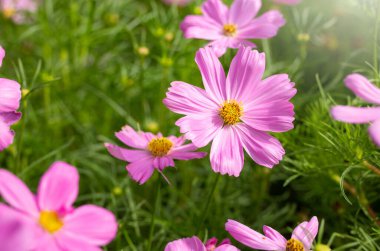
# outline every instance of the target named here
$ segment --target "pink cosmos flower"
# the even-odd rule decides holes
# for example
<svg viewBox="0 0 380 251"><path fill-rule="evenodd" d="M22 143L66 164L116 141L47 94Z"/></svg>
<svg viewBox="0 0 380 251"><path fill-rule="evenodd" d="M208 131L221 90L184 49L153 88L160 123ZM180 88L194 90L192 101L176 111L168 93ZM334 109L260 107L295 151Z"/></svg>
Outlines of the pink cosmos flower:
<svg viewBox="0 0 380 251"><path fill-rule="evenodd" d="M319 225L317 217L312 217L309 222L305 221L298 225L294 230L292 234L291 239L287 240L277 231L268 226L264 226L263 229L264 235L263 235L240 223L233 220L228 220L225 226L227 231L238 241L243 244L251 248L259 250L293 251L309 251L316 236L318 232L318 227Z"/></svg>
<svg viewBox="0 0 380 251"><path fill-rule="evenodd" d="M40 181L36 196L32 194L25 184L15 175L4 169L0 169L0 194L3 198L11 207L0 203L0 216L7 217L11 214L15 216L27 226L33 226L28 235L33 236L35 243L27 248L30 251L38 251L43 250L56 251L79 250L102 250L98 247L108 244L115 237L117 230L117 223L114 216L110 211L94 205L85 205L74 209L73 204L77 197L79 186L79 175L77 169L64 162L55 162L43 176ZM5 231L13 232L11 226Z"/></svg>
<svg viewBox="0 0 380 251"><path fill-rule="evenodd" d="M14 22L19 23L24 23L26 20L26 15L24 15L28 12L32 13L36 11L37 9L37 0L0 0L0 6L4 16L7 18L11 18Z"/></svg>
<svg viewBox="0 0 380 251"><path fill-rule="evenodd" d="M114 157L129 163L126 168L131 178L141 184L144 184L152 175L154 170L156 169L161 173L165 167L175 167L174 159L181 160L199 159L205 157L207 153L201 152L193 152L198 149L193 143L183 145L186 138L171 136L165 137L160 133L156 135L145 132L136 132L132 127L126 126L114 135L127 146L138 149L137 150L127 149L107 143L105 145L110 154Z"/></svg>
<svg viewBox="0 0 380 251"><path fill-rule="evenodd" d="M303 0L272 0L276 3L288 5L294 5L298 4Z"/></svg>
<svg viewBox="0 0 380 251"><path fill-rule="evenodd" d="M0 78L0 152L6 148L13 143L14 136L14 132L10 128L10 126L18 121L21 117L21 113L17 112L17 110L19 107L21 96L21 89L19 84L15 81L3 78ZM0 66L5 55L5 51L0 47Z"/></svg>
<svg viewBox="0 0 380 251"><path fill-rule="evenodd" d="M213 41L209 45L213 47L218 56L223 55L227 48L237 48L241 45L256 47L256 45L246 39L266 39L276 36L279 29L285 24L285 20L280 12L276 10L266 12L259 17L255 18L261 7L261 0L235 0L232 4L230 9L220 0L207 0L202 6L202 11L203 15L190 15L185 18L180 27L184 33L185 38L193 38Z"/></svg>
<svg viewBox="0 0 380 251"><path fill-rule="evenodd" d="M340 106L336 106L331 109L332 117L336 120L344 122L356 124L371 123L371 125L369 128L369 133L371 137L378 147L380 144L380 107L360 107ZM362 99L368 102L375 104L380 105L380 89L370 83L368 79L363 76L359 74L352 74L346 77L345 82L346 87L350 89L355 94Z"/></svg>
<svg viewBox="0 0 380 251"><path fill-rule="evenodd" d="M186 115L177 121L176 125L180 127L180 131L197 147L203 147L213 140L210 157L212 169L217 173L239 176L244 164L244 158L243 147L255 162L263 166L271 168L281 160L285 152L280 142L266 132L284 132L293 128L294 112L293 104L289 101L296 93L295 84L291 82L286 74L274 75L262 80L265 69L265 54L253 51L248 47L240 47L231 64L227 78L221 64L212 49L207 47L198 51L195 59L202 75L205 90L183 82L176 81L172 83L163 102L173 112Z"/></svg>
<svg viewBox="0 0 380 251"><path fill-rule="evenodd" d="M205 246L202 242L198 237L194 236L190 238L185 238L174 241L167 244L164 251L238 251L240 250L230 244L229 240L227 239L222 242L217 247L217 239L213 238L207 241Z"/></svg>
<svg viewBox="0 0 380 251"><path fill-rule="evenodd" d="M194 0L163 0L164 3L171 5L185 6L186 5L193 1Z"/></svg>

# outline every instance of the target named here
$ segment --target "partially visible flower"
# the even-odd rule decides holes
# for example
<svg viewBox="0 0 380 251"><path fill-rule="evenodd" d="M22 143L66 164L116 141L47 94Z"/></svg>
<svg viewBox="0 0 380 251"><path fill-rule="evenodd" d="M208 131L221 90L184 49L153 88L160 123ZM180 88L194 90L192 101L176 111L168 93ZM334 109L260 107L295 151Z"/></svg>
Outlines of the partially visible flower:
<svg viewBox="0 0 380 251"><path fill-rule="evenodd" d="M197 52L195 60L201 72L205 90L180 81L173 82L163 102L173 112L186 115L175 122L182 133L198 147L204 147L212 141L210 157L212 169L218 173L239 176L244 164L243 148L257 164L270 168L279 163L285 152L280 142L267 132L284 132L293 129L294 107L290 100L296 93L295 84L291 82L286 74L273 75L263 80L265 68L265 54L254 51L249 47L241 47L238 51L231 64L226 78L223 67L213 50L209 47L203 48Z"/></svg>
<svg viewBox="0 0 380 251"><path fill-rule="evenodd" d="M32 13L36 11L37 9L37 0L0 0L0 7L3 13L3 15L7 18L11 18L14 22L18 23L22 23L26 21L26 13L28 12Z"/></svg>
<svg viewBox="0 0 380 251"><path fill-rule="evenodd" d="M157 169L160 173L168 166L174 167L175 165L174 160L186 160L204 158L207 154L203 152L193 152L198 149L193 143L184 144L186 140L183 136L179 137L172 136L164 137L161 133L155 134L144 132L136 132L133 128L126 126L120 131L115 134L118 139L131 148L138 148L136 149L127 149L109 143L105 143L105 146L111 155L114 157L129 163L126 168L131 178L141 184L145 183L152 175L154 170Z"/></svg>
<svg viewBox="0 0 380 251"><path fill-rule="evenodd" d="M277 231L268 226L264 226L263 229L264 235L263 235L240 223L236 221L232 220L228 220L225 226L227 231L238 241L243 244L251 248L259 250L266 250L289 251L309 251L316 236L318 232L318 227L319 225L317 217L313 216L309 222L305 221L298 225L293 231L291 238L287 240Z"/></svg>
<svg viewBox="0 0 380 251"><path fill-rule="evenodd" d="M217 239L213 238L207 241L205 246L202 242L198 237L194 236L190 238L185 238L174 241L167 244L164 251L238 251L240 250L230 244L229 240L225 240L217 246Z"/></svg>
<svg viewBox="0 0 380 251"><path fill-rule="evenodd" d="M288 5L294 5L298 4L303 0L272 0L276 3Z"/></svg>
<svg viewBox="0 0 380 251"><path fill-rule="evenodd" d="M0 78L0 152L6 148L13 143L14 136L14 132L10 128L10 126L17 122L21 117L21 113L17 112L20 104L21 94L21 89L20 85L15 81L3 78ZM5 55L5 51L0 47L0 66Z"/></svg>
<svg viewBox="0 0 380 251"><path fill-rule="evenodd" d="M239 48L240 45L243 45L255 47L256 45L246 39L267 39L275 36L280 28L285 24L285 20L280 12L276 10L269 11L256 18L261 6L261 0L235 0L229 9L221 0L207 0L202 6L202 11L203 15L190 15L186 17L180 26L184 34L185 38L193 38L213 41L207 45L213 47L218 56L223 55L227 48Z"/></svg>
<svg viewBox="0 0 380 251"><path fill-rule="evenodd" d="M188 4L194 0L163 0L163 2L169 5L173 5L184 6Z"/></svg>
<svg viewBox="0 0 380 251"><path fill-rule="evenodd" d="M24 183L15 175L4 169L0 169L0 195L11 207L0 203L0 216L5 217L9 217L13 215L24 224L33 226L28 234L34 238L35 245L29 246L27 250L53 250L57 251L76 250L99 250L99 246L107 245L115 236L117 231L117 223L115 217L110 211L94 205L86 205L75 208L73 206L78 194L79 186L79 175L77 169L64 162L55 162L41 178L37 192L34 196ZM12 226L8 226L5 231L13 232Z"/></svg>
<svg viewBox="0 0 380 251"><path fill-rule="evenodd" d="M360 124L371 123L369 129L369 133L376 145L380 147L380 106L374 107L362 107L340 106L336 106L331 109L331 114L334 119L340 121L355 124ZM344 81L347 88L349 88L356 95L360 98L368 102L378 105L380 105L380 89L371 83L370 83L368 79L363 76L359 74L351 74L346 77Z"/></svg>

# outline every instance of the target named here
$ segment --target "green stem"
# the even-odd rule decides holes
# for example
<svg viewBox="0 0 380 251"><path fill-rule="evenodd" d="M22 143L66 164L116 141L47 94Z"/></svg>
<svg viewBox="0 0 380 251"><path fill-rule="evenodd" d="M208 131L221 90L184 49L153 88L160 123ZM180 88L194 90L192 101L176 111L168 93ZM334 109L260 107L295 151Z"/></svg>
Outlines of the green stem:
<svg viewBox="0 0 380 251"><path fill-rule="evenodd" d="M158 205L160 200L160 196L161 180L162 179L158 178L157 181L156 189L155 200L153 207L152 215L151 217L150 230L148 242L148 246L147 251L151 251L152 244L153 240L154 230L156 213Z"/></svg>
<svg viewBox="0 0 380 251"><path fill-rule="evenodd" d="M207 217L208 213L212 198L213 198L215 191L220 179L221 175L219 174L218 173L213 184L204 208L201 213L196 232L197 234L197 236L200 232L205 220Z"/></svg>

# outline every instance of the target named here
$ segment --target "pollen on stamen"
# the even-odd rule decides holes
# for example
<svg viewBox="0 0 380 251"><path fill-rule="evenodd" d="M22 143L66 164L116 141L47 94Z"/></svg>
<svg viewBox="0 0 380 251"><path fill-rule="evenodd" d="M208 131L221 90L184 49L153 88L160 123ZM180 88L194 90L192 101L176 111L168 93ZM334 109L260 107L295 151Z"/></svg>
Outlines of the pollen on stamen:
<svg viewBox="0 0 380 251"><path fill-rule="evenodd" d="M45 230L51 234L55 233L63 227L63 222L59 217L59 216L56 212L50 211L43 211L40 213L39 222L40 226Z"/></svg>
<svg viewBox="0 0 380 251"><path fill-rule="evenodd" d="M293 239L288 240L286 246L286 251L305 251L304 246L301 241L291 238Z"/></svg>
<svg viewBox="0 0 380 251"><path fill-rule="evenodd" d="M229 125L233 125L241 121L240 120L240 119L243 114L243 109L242 105L235 100L228 100L230 101L225 101L219 110L219 114L222 119L223 119L224 123L225 124Z"/></svg>
<svg viewBox="0 0 380 251"><path fill-rule="evenodd" d="M223 27L223 33L225 36L232 37L236 35L237 30L237 26L234 24L225 24Z"/></svg>
<svg viewBox="0 0 380 251"><path fill-rule="evenodd" d="M173 145L172 141L164 137L160 137L162 138L155 138L150 141L147 148L151 153L154 156L158 157L162 157L166 155L171 149Z"/></svg>

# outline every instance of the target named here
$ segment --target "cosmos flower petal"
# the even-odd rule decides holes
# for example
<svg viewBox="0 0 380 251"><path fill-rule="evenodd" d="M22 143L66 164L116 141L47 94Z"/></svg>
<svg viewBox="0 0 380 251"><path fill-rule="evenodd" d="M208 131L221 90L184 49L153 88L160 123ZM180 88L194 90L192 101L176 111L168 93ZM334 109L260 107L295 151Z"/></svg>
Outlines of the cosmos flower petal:
<svg viewBox="0 0 380 251"><path fill-rule="evenodd" d="M0 152L7 148L7 147L13 143L14 137L14 133L7 124L0 120Z"/></svg>
<svg viewBox="0 0 380 251"><path fill-rule="evenodd" d="M226 126L218 132L213 141L210 154L211 166L214 171L223 175L226 174L237 177L239 176L244 164L244 156L243 147L237 131L232 126Z"/></svg>
<svg viewBox="0 0 380 251"><path fill-rule="evenodd" d="M61 251L62 250L73 250L94 251L102 251L102 249L95 246L89 244L81 240L75 235L71 234L67 232L62 232L62 231L57 234L56 233L55 239Z"/></svg>
<svg viewBox="0 0 380 251"><path fill-rule="evenodd" d="M171 166L169 167L174 167L175 165L175 164L172 157L170 156L164 156L162 157L155 157L153 161L153 166L161 171L165 168Z"/></svg>
<svg viewBox="0 0 380 251"><path fill-rule="evenodd" d="M244 124L240 124L237 128L239 130L244 148L251 158L258 164L266 167L271 168L275 165L279 164L282 159L285 152L280 142L275 138L265 132L259 131Z"/></svg>
<svg viewBox="0 0 380 251"><path fill-rule="evenodd" d="M140 161L133 162L127 165L126 168L131 178L140 184L144 184L152 175L154 171L153 161L153 157L149 158L147 158L139 160Z"/></svg>
<svg viewBox="0 0 380 251"><path fill-rule="evenodd" d="M222 38L223 36L221 32L222 26L213 20L207 17L203 16L194 15L190 15L185 17L185 18L180 25L180 29L183 31L185 39L192 38L210 40L216 40Z"/></svg>
<svg viewBox="0 0 380 251"><path fill-rule="evenodd" d="M206 0L202 5L202 12L204 16L215 21L215 22L221 26L227 22L228 7L221 1L223 0Z"/></svg>
<svg viewBox="0 0 380 251"><path fill-rule="evenodd" d="M140 150L136 150L126 149L112 144L106 143L105 142L105 146L110 154L114 157L125 161L132 162L140 160L140 159L150 157L151 155L148 151Z"/></svg>
<svg viewBox="0 0 380 251"><path fill-rule="evenodd" d="M38 217L38 210L35 198L34 196L25 184L16 176L8 171L4 169L0 169L0 194L2 198L14 208L30 216L34 217Z"/></svg>
<svg viewBox="0 0 380 251"><path fill-rule="evenodd" d="M219 115L216 113L214 114L207 114L199 116L186 116L177 120L176 125L180 127L180 132L185 134L186 138L192 141L194 145L200 148L205 146L214 138L218 131L223 126L223 122Z"/></svg>
<svg viewBox="0 0 380 251"><path fill-rule="evenodd" d="M214 101L220 104L226 99L226 89L225 91L226 78L225 73L223 67L215 53L212 48L206 47L198 50L196 54L195 60L198 66L202 76L204 86L207 93Z"/></svg>
<svg viewBox="0 0 380 251"><path fill-rule="evenodd" d="M298 225L294 230L291 238L296 239L300 241L304 244L304 248L307 250L310 250L312 243L316 236L318 232L319 224L317 217L313 216L309 222L304 222Z"/></svg>
<svg viewBox="0 0 380 251"><path fill-rule="evenodd" d="M239 249L233 246L228 244L223 244L225 245L221 245L214 250L215 251L239 251Z"/></svg>
<svg viewBox="0 0 380 251"><path fill-rule="evenodd" d="M171 242L167 244L164 251L206 251L206 249L204 245L200 239L198 237L194 236L195 237L181 239Z"/></svg>
<svg viewBox="0 0 380 251"><path fill-rule="evenodd" d="M203 113L214 110L218 107L218 104L214 102L206 92L206 91L202 89L180 81L171 82L171 86L166 94L166 97L163 102L171 111L185 115Z"/></svg>
<svg viewBox="0 0 380 251"><path fill-rule="evenodd" d="M0 112L13 112L19 108L20 101L21 97L21 91L20 84L15 81L7 79L1 78L0 79Z"/></svg>
<svg viewBox="0 0 380 251"><path fill-rule="evenodd" d="M45 210L49 211L62 212L70 211L77 197L79 188L79 174L76 168L64 162L54 162L51 166L45 173L42 177L39 184L38 189L37 197L40 210Z"/></svg>
<svg viewBox="0 0 380 251"><path fill-rule="evenodd" d="M100 207L93 205L86 205L77 208L74 212L68 215L64 219L64 225L61 231L64 232L74 240L95 246L102 246L108 244L111 240L115 238L117 231L118 225L115 217L110 211Z"/></svg>
<svg viewBox="0 0 380 251"><path fill-rule="evenodd" d="M380 120L377 120L373 123L372 123L368 130L369 130L369 133L373 141L376 145L380 147Z"/></svg>
<svg viewBox="0 0 380 251"><path fill-rule="evenodd" d="M121 141L128 146L135 148L141 149L145 149L147 146L150 140L154 138L154 136L155 135L142 132L136 132L132 127L128 126L124 126L120 132L115 133L115 136Z"/></svg>
<svg viewBox="0 0 380 251"><path fill-rule="evenodd" d="M265 54L252 49L248 47L241 46L238 51L236 55L233 59L227 76L226 86L226 90L227 100L238 100L242 102L246 102L248 100L252 97L252 91L260 82L263 76L265 69Z"/></svg>
<svg viewBox="0 0 380 251"><path fill-rule="evenodd" d="M235 24L241 27L248 23L256 16L262 5L261 0L234 0L229 11L229 23Z"/></svg>
<svg viewBox="0 0 380 251"><path fill-rule="evenodd" d="M286 247L287 241L279 232L272 228L268 226L263 226L263 231L266 237L267 237L271 239L277 243L279 247Z"/></svg>
<svg viewBox="0 0 380 251"><path fill-rule="evenodd" d="M239 30L239 38L244 39L264 39L271 38L277 35L278 31L281 27L285 25L286 21L280 12L276 10L265 12L265 13L259 17L251 21Z"/></svg>
<svg viewBox="0 0 380 251"><path fill-rule="evenodd" d="M359 124L371 122L380 119L380 107L361 107L341 106L335 106L330 111L333 118L336 120L349 123Z"/></svg>
<svg viewBox="0 0 380 251"><path fill-rule="evenodd" d="M347 88L349 88L355 95L368 102L376 104L380 104L380 89L371 83L368 79L363 76L359 74L351 74L346 77L344 81Z"/></svg>
<svg viewBox="0 0 380 251"><path fill-rule="evenodd" d="M236 221L232 220L228 220L226 224L225 225L226 231L230 233L237 241L245 245L254 249L265 250L286 250L281 248L276 242L265 236Z"/></svg>
<svg viewBox="0 0 380 251"><path fill-rule="evenodd" d="M294 5L298 4L303 0L274 0L275 4L276 3L288 5Z"/></svg>
<svg viewBox="0 0 380 251"><path fill-rule="evenodd" d="M18 122L21 118L22 114L19 112L7 112L3 113L0 113L0 121L2 121L6 124L10 126Z"/></svg>
<svg viewBox="0 0 380 251"><path fill-rule="evenodd" d="M171 157L174 159L182 160L199 159L203 158L208 154L205 152L192 152L198 149L193 143L190 143L177 148L173 151L170 153L170 157Z"/></svg>
<svg viewBox="0 0 380 251"><path fill-rule="evenodd" d="M5 54L6 54L4 49L0 46L0 68L2 66L3 60L5 56Z"/></svg>
<svg viewBox="0 0 380 251"><path fill-rule="evenodd" d="M61 247L59 245L54 237L54 236L49 233L46 232L39 238L33 251L48 251L46 250L53 251L62 251Z"/></svg>

